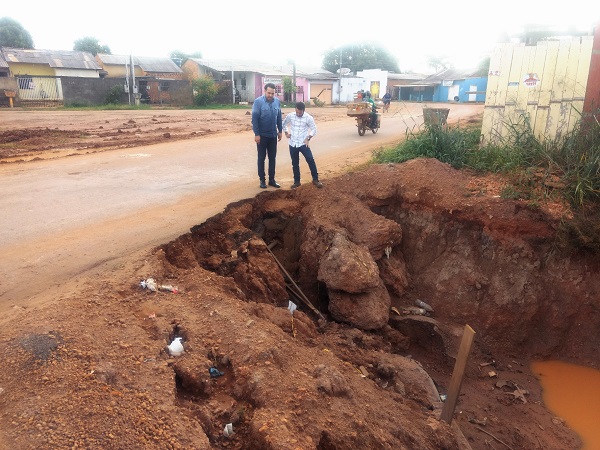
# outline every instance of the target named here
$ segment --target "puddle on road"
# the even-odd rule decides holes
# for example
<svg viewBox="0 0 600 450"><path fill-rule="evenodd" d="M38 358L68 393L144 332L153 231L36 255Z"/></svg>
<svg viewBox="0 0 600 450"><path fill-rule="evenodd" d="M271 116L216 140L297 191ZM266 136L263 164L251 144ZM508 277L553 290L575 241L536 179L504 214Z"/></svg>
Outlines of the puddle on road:
<svg viewBox="0 0 600 450"><path fill-rule="evenodd" d="M565 420L567 425L580 436L583 442L582 450L589 450L600 449L600 404L600 371L595 369L566 363L559 361L533 362L531 366L532 371L538 378L543 389L543 400L546 406L559 417Z"/></svg>

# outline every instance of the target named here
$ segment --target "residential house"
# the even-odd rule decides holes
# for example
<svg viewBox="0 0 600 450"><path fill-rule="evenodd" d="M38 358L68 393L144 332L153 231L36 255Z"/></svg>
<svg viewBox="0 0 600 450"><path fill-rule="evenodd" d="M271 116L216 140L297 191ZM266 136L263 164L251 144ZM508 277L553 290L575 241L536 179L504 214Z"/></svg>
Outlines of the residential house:
<svg viewBox="0 0 600 450"><path fill-rule="evenodd" d="M326 104L332 104L333 85L337 80L337 76L323 69L295 66L291 64L279 66L267 64L263 62L254 60L220 59L200 59L192 58L185 61L182 66L187 78L191 80L207 75L218 83L226 83L231 87L231 101L252 102L264 93L264 85L270 82L275 85L276 95L281 101L293 101L293 97L287 99L284 94L283 81L285 77L296 80L296 101L310 102L314 98Z"/></svg>
<svg viewBox="0 0 600 450"><path fill-rule="evenodd" d="M477 71L470 70L470 71L451 69L445 69L439 72L412 83L395 86L399 88L399 99L406 101L429 102L484 102L485 99L488 77L478 75Z"/></svg>
<svg viewBox="0 0 600 450"><path fill-rule="evenodd" d="M147 57L118 55L98 54L95 59L102 68L102 75L107 78L125 78L125 89L130 91L134 95L138 94L140 101L153 104L166 103L172 103L174 97L178 97L182 94L181 90L192 92L187 87L190 83L177 83L172 80L184 80L184 71L168 57ZM180 94L175 95L176 91Z"/></svg>
<svg viewBox="0 0 600 450"><path fill-rule="evenodd" d="M379 69L369 69L360 71L355 74L348 74L340 77L340 82L339 103L351 102L355 100L358 91L369 91L374 99L382 98L386 91L391 93L393 99L401 100L400 95L400 87L423 79L426 75L414 74L399 74Z"/></svg>
<svg viewBox="0 0 600 450"><path fill-rule="evenodd" d="M9 76L16 79L18 90L18 102L27 102L31 105L36 104L61 104L63 100L63 87L60 80L64 77L99 78L100 68L91 53L78 51L47 50L25 49L5 47L1 47L0 52L4 61L8 65Z"/></svg>
<svg viewBox="0 0 600 450"><path fill-rule="evenodd" d="M8 64L4 58L2 53L0 50L0 78L6 77L10 77L10 72Z"/></svg>
<svg viewBox="0 0 600 450"><path fill-rule="evenodd" d="M10 77L10 73L8 63L5 61L1 51L0 52L0 106L13 106L13 99L16 95L18 89L16 80L14 77Z"/></svg>
<svg viewBox="0 0 600 450"><path fill-rule="evenodd" d="M392 99L396 100L400 100L400 91L402 86L408 85L412 83L418 83L428 76L427 75L416 73L388 73L387 82L387 91L392 95Z"/></svg>

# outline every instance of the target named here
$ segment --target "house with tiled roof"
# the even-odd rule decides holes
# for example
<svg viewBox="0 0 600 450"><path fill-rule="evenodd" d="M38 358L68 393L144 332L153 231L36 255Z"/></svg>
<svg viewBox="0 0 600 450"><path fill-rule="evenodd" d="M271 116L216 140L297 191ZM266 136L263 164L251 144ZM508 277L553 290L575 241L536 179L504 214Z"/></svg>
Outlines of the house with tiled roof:
<svg viewBox="0 0 600 450"><path fill-rule="evenodd" d="M16 81L17 89L16 98L18 102L28 102L30 106L55 105L63 104L63 86L61 79L67 77L76 77L80 79L100 79L100 67L91 53L79 51L53 50L26 49L6 47L0 47L0 52L2 59L8 67L8 77Z"/></svg>
<svg viewBox="0 0 600 450"><path fill-rule="evenodd" d="M130 80L132 95L139 95L142 102L154 104L172 103L174 92L173 86L177 86L180 92L184 86L184 71L168 57L149 57L125 55L96 54L96 60L102 69L102 75L107 78L130 78L132 66L134 79ZM188 92L191 94L191 87ZM184 99L180 99L179 104Z"/></svg>
<svg viewBox="0 0 600 450"><path fill-rule="evenodd" d="M126 74L126 66L129 66L133 61L134 70L135 77L150 77L176 79L183 79L183 70L168 57L149 57L122 55L96 54L96 61L101 67L107 77L124 77Z"/></svg>
<svg viewBox="0 0 600 450"><path fill-rule="evenodd" d="M293 101L284 97L283 84L284 77L296 78L296 101L310 102L314 97L327 104L333 104L332 94L333 87L337 81L337 75L322 69L313 67L288 65L274 65L255 60L219 59L212 59L190 58L183 63L182 67L188 79L193 80L203 76L210 76L216 83L228 83L235 88L232 92L237 92L240 102L253 102L255 98L263 95L264 84L271 82L276 86L276 95L282 101Z"/></svg>
<svg viewBox="0 0 600 450"><path fill-rule="evenodd" d="M25 49L5 47L1 47L0 51L5 62L7 63L11 76L27 75L28 76L71 76L99 78L100 67L91 53L79 51Z"/></svg>

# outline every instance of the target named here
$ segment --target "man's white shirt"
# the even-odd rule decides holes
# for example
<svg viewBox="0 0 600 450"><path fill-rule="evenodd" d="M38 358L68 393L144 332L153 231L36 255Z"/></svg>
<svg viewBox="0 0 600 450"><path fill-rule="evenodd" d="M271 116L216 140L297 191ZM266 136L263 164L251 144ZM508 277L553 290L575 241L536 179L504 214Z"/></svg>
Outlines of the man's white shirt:
<svg viewBox="0 0 600 450"><path fill-rule="evenodd" d="M289 113L285 118L283 124L283 129L288 131L291 135L289 139L289 145L293 147L301 147L307 137L316 135L317 132L316 125L312 116L305 111L301 117L298 117L295 112Z"/></svg>

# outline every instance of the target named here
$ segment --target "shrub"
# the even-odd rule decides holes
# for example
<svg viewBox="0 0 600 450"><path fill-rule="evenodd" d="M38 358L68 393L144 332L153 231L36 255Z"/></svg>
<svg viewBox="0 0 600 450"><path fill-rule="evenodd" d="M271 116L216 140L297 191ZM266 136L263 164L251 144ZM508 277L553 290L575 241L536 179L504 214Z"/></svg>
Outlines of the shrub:
<svg viewBox="0 0 600 450"><path fill-rule="evenodd" d="M211 77L207 76L203 76L194 80L192 84L194 96L194 104L198 106L203 106L208 104L212 102L216 96L218 92L218 87Z"/></svg>
<svg viewBox="0 0 600 450"><path fill-rule="evenodd" d="M113 86L107 93L105 99L105 104L118 104L121 102L121 98L123 90L123 87L119 85L115 86Z"/></svg>

